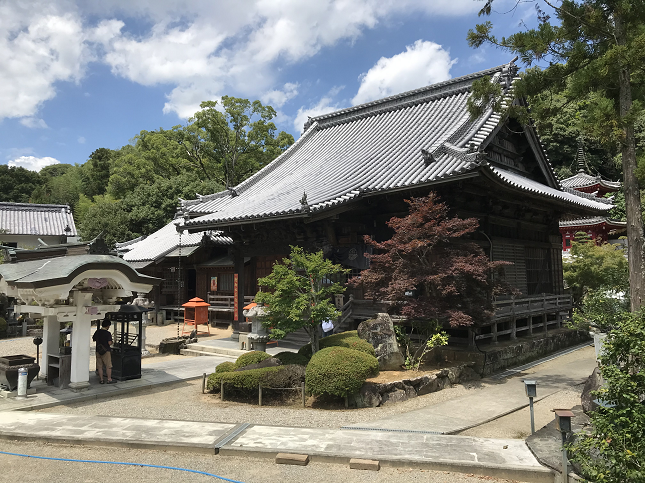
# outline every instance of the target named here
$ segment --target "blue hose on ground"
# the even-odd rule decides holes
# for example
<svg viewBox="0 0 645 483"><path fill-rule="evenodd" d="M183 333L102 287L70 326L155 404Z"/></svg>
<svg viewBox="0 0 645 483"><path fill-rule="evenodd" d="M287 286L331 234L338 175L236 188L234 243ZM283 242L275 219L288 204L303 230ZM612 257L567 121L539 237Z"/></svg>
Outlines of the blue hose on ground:
<svg viewBox="0 0 645 483"><path fill-rule="evenodd" d="M176 467L139 463L119 462L88 460L81 460L61 458L38 456L23 454L0 451L0 454L23 457L46 460L60 461L69 462L90 463L109 464L131 466L156 468L174 470L195 473L213 477L225 481L233 483L244 483L239 481L230 479L206 472L197 470Z"/></svg>

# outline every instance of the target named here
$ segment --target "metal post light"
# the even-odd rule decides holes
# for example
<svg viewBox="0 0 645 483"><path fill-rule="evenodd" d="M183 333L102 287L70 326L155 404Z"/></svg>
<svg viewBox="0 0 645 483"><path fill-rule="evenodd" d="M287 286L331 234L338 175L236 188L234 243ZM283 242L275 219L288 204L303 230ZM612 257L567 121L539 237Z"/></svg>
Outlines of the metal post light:
<svg viewBox="0 0 645 483"><path fill-rule="evenodd" d="M572 426L571 421L572 417L574 417L574 413L569 410L559 409L554 409L556 417L556 427L561 432L562 438L563 478L563 483L568 483L568 460L566 446L566 434L571 431Z"/></svg>
<svg viewBox="0 0 645 483"><path fill-rule="evenodd" d="M42 344L43 340L41 337L35 337L33 340L34 345L36 345L37 349L37 353L36 364L39 364L39 346ZM37 373L36 375L36 379L39 379L39 377Z"/></svg>
<svg viewBox="0 0 645 483"><path fill-rule="evenodd" d="M531 429L531 434L535 434L534 413L533 402L533 398L537 396L537 391L536 387L538 382L534 380L524 380L526 394L529 399L530 407Z"/></svg>

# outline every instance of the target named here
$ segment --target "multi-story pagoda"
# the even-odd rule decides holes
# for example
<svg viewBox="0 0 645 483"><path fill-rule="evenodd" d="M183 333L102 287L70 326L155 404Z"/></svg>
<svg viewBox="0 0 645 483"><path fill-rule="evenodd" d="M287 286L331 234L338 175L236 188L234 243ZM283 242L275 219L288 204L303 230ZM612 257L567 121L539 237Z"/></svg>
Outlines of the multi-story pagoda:
<svg viewBox="0 0 645 483"><path fill-rule="evenodd" d="M605 243L626 230L626 222L611 219L607 216L590 217L566 219L559 222L560 230L562 237L562 252L568 252L571 247L571 243L575 238L576 233L583 232L587 234L598 243ZM614 193L620 190L621 183L605 180L598 176L589 175L585 170L586 163L583 147L581 143L578 148L577 159L579 170L577 174L561 181L562 188L571 189L593 195L602 199L607 193Z"/></svg>

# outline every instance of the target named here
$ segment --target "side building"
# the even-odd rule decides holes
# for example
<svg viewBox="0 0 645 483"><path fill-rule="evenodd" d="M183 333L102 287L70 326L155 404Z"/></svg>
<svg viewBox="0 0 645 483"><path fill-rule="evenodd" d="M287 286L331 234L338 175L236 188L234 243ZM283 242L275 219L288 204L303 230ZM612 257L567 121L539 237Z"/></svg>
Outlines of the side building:
<svg viewBox="0 0 645 483"><path fill-rule="evenodd" d="M46 245L55 245L76 242L78 235L70 207L65 205L21 203L3 202L0 205L0 244L5 247L25 249L31 249Z"/></svg>

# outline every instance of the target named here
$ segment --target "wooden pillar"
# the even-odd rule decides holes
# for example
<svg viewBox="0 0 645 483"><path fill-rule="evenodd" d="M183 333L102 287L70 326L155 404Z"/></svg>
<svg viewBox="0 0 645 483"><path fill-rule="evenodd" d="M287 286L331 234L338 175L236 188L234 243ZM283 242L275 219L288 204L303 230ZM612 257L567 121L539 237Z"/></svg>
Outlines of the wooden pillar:
<svg viewBox="0 0 645 483"><path fill-rule="evenodd" d="M533 317L531 316L529 316L528 321L528 330L529 336L532 336L533 334Z"/></svg>
<svg viewBox="0 0 645 483"><path fill-rule="evenodd" d="M548 316L545 312L542 316L543 326L544 335L546 336L546 335L548 331Z"/></svg>
<svg viewBox="0 0 645 483"><path fill-rule="evenodd" d="M239 340L240 325L244 320L243 310L244 304L244 256L242 251L237 247L233 252L234 264L235 290L233 330L231 338L234 340Z"/></svg>
<svg viewBox="0 0 645 483"><path fill-rule="evenodd" d="M516 328L517 330L516 320L514 317L511 321L511 331L510 336L511 340L517 339L517 335Z"/></svg>
<svg viewBox="0 0 645 483"><path fill-rule="evenodd" d="M492 342L493 344L497 344L498 342L498 325L495 321L491 327L492 338Z"/></svg>
<svg viewBox="0 0 645 483"><path fill-rule="evenodd" d="M472 328L468 328L468 348L474 348L475 346L475 336L476 336L475 332Z"/></svg>

